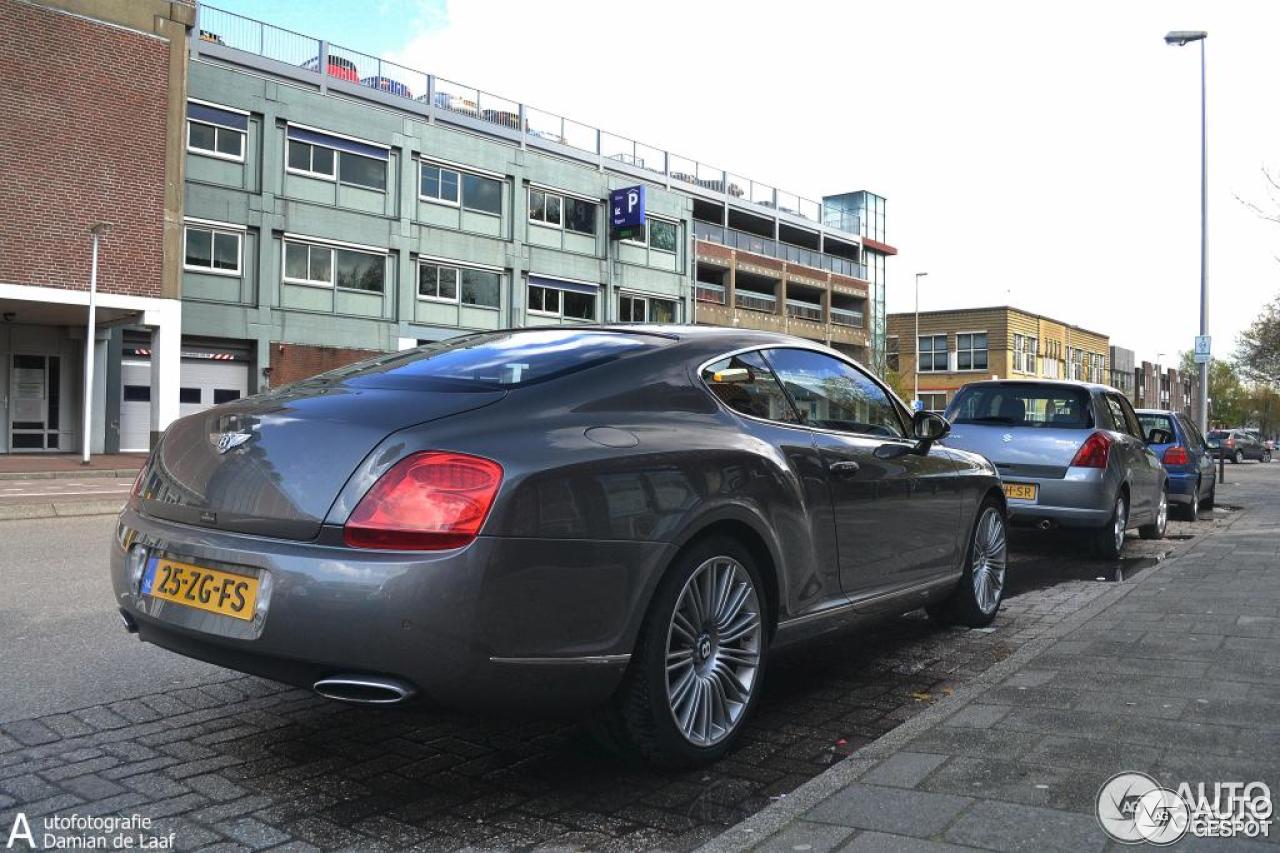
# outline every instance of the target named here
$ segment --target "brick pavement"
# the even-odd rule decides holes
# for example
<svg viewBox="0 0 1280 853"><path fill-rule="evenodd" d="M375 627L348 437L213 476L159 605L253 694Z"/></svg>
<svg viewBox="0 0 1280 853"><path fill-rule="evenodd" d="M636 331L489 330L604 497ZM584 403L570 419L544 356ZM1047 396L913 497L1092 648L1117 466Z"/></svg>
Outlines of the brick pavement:
<svg viewBox="0 0 1280 853"><path fill-rule="evenodd" d="M9 827L14 813L143 814L156 820L152 833L175 832L179 849L438 849L543 846L601 850L691 849L766 806L782 801L815 776L971 683L1117 585L1096 580L1108 572L1051 538L1033 537L1014 558L1010 599L993 627L975 631L937 628L918 613L882 622L874 628L793 649L774 660L759 712L733 755L711 768L683 773L659 772L602 754L578 727L561 723L487 720L434 712L351 708L264 680L229 673L226 681L0 725L0 829ZM1159 553L1187 543L1134 543L1136 552ZM920 766L882 770L891 774L921 774ZM979 724L996 711L977 711Z"/></svg>
<svg viewBox="0 0 1280 853"><path fill-rule="evenodd" d="M946 699L710 843L703 850L841 850L862 851L988 849L992 850L1081 851L1125 848L1107 840L1094 814L1100 786L1116 772L1139 771L1174 789L1182 782L1266 782L1274 796L1280 793L1280 544L1273 503L1280 490L1280 471L1272 466L1243 466L1231 472L1232 487L1220 493L1240 507L1210 536L1197 539L1174 559L1126 584L1117 584ZM1280 831L1273 822L1269 841L1184 838L1178 849L1278 849Z"/></svg>

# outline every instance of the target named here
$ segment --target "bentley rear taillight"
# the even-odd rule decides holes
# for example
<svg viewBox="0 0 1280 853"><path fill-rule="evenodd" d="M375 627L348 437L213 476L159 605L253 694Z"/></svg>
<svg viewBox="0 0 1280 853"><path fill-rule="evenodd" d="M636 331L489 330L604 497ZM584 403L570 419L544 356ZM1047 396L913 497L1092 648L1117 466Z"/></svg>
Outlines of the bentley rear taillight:
<svg viewBox="0 0 1280 853"><path fill-rule="evenodd" d="M363 497L345 524L344 540L350 547L395 550L440 550L462 547L474 540L486 519L501 484L503 474L501 466L491 460L460 453L426 451L408 456L389 469Z"/></svg>
<svg viewBox="0 0 1280 853"><path fill-rule="evenodd" d="M1098 468L1107 468L1112 439L1103 432L1094 432L1089 436L1076 453L1071 463L1071 467Z"/></svg>

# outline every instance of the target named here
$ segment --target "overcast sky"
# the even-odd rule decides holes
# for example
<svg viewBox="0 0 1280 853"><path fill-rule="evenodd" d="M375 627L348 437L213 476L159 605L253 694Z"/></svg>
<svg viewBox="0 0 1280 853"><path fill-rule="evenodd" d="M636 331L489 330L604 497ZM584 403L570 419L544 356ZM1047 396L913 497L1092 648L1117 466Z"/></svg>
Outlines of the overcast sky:
<svg viewBox="0 0 1280 853"><path fill-rule="evenodd" d="M1280 289L1280 226L1262 222L1235 197L1268 202L1262 167L1280 170L1280 112L1274 102L1280 75L1280 2L770 2L531 2L378 0L370 4L277 4L248 0L213 3L318 35L679 153L810 198L864 187L888 197L888 239L901 253L889 263L889 311L912 311L914 272L928 271L921 290L921 310L1009 303L1102 332L1148 359L1190 348L1199 324L1199 48L1168 48L1161 38L1170 29L1208 30L1211 330L1217 354L1229 354L1237 334Z"/></svg>

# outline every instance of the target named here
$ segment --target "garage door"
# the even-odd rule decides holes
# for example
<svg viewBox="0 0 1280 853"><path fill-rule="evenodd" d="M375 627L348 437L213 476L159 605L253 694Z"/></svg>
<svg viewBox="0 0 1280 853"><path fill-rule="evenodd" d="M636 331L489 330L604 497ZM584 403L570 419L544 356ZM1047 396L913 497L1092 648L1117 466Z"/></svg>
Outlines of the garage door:
<svg viewBox="0 0 1280 853"><path fill-rule="evenodd" d="M181 363L179 410L181 417L248 395L248 363L241 361L233 361L184 358ZM122 451L145 451L149 449L150 434L151 368L150 361L125 358L122 362L122 384L120 438Z"/></svg>

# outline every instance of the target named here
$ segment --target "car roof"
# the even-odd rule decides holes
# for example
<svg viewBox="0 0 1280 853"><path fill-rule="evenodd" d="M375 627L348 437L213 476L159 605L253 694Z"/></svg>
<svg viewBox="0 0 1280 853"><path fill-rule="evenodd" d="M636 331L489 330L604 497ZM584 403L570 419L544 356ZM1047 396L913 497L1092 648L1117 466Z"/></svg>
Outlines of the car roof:
<svg viewBox="0 0 1280 853"><path fill-rule="evenodd" d="M1176 416L1182 413L1170 410L1154 409L1140 408L1134 410L1138 414L1165 415L1172 416Z"/></svg>
<svg viewBox="0 0 1280 853"><path fill-rule="evenodd" d="M1067 380L1046 378L1042 379L1003 379L981 380L969 383L970 386L987 385L1054 385L1092 391L1122 393L1117 389L1109 385L1076 380Z"/></svg>

